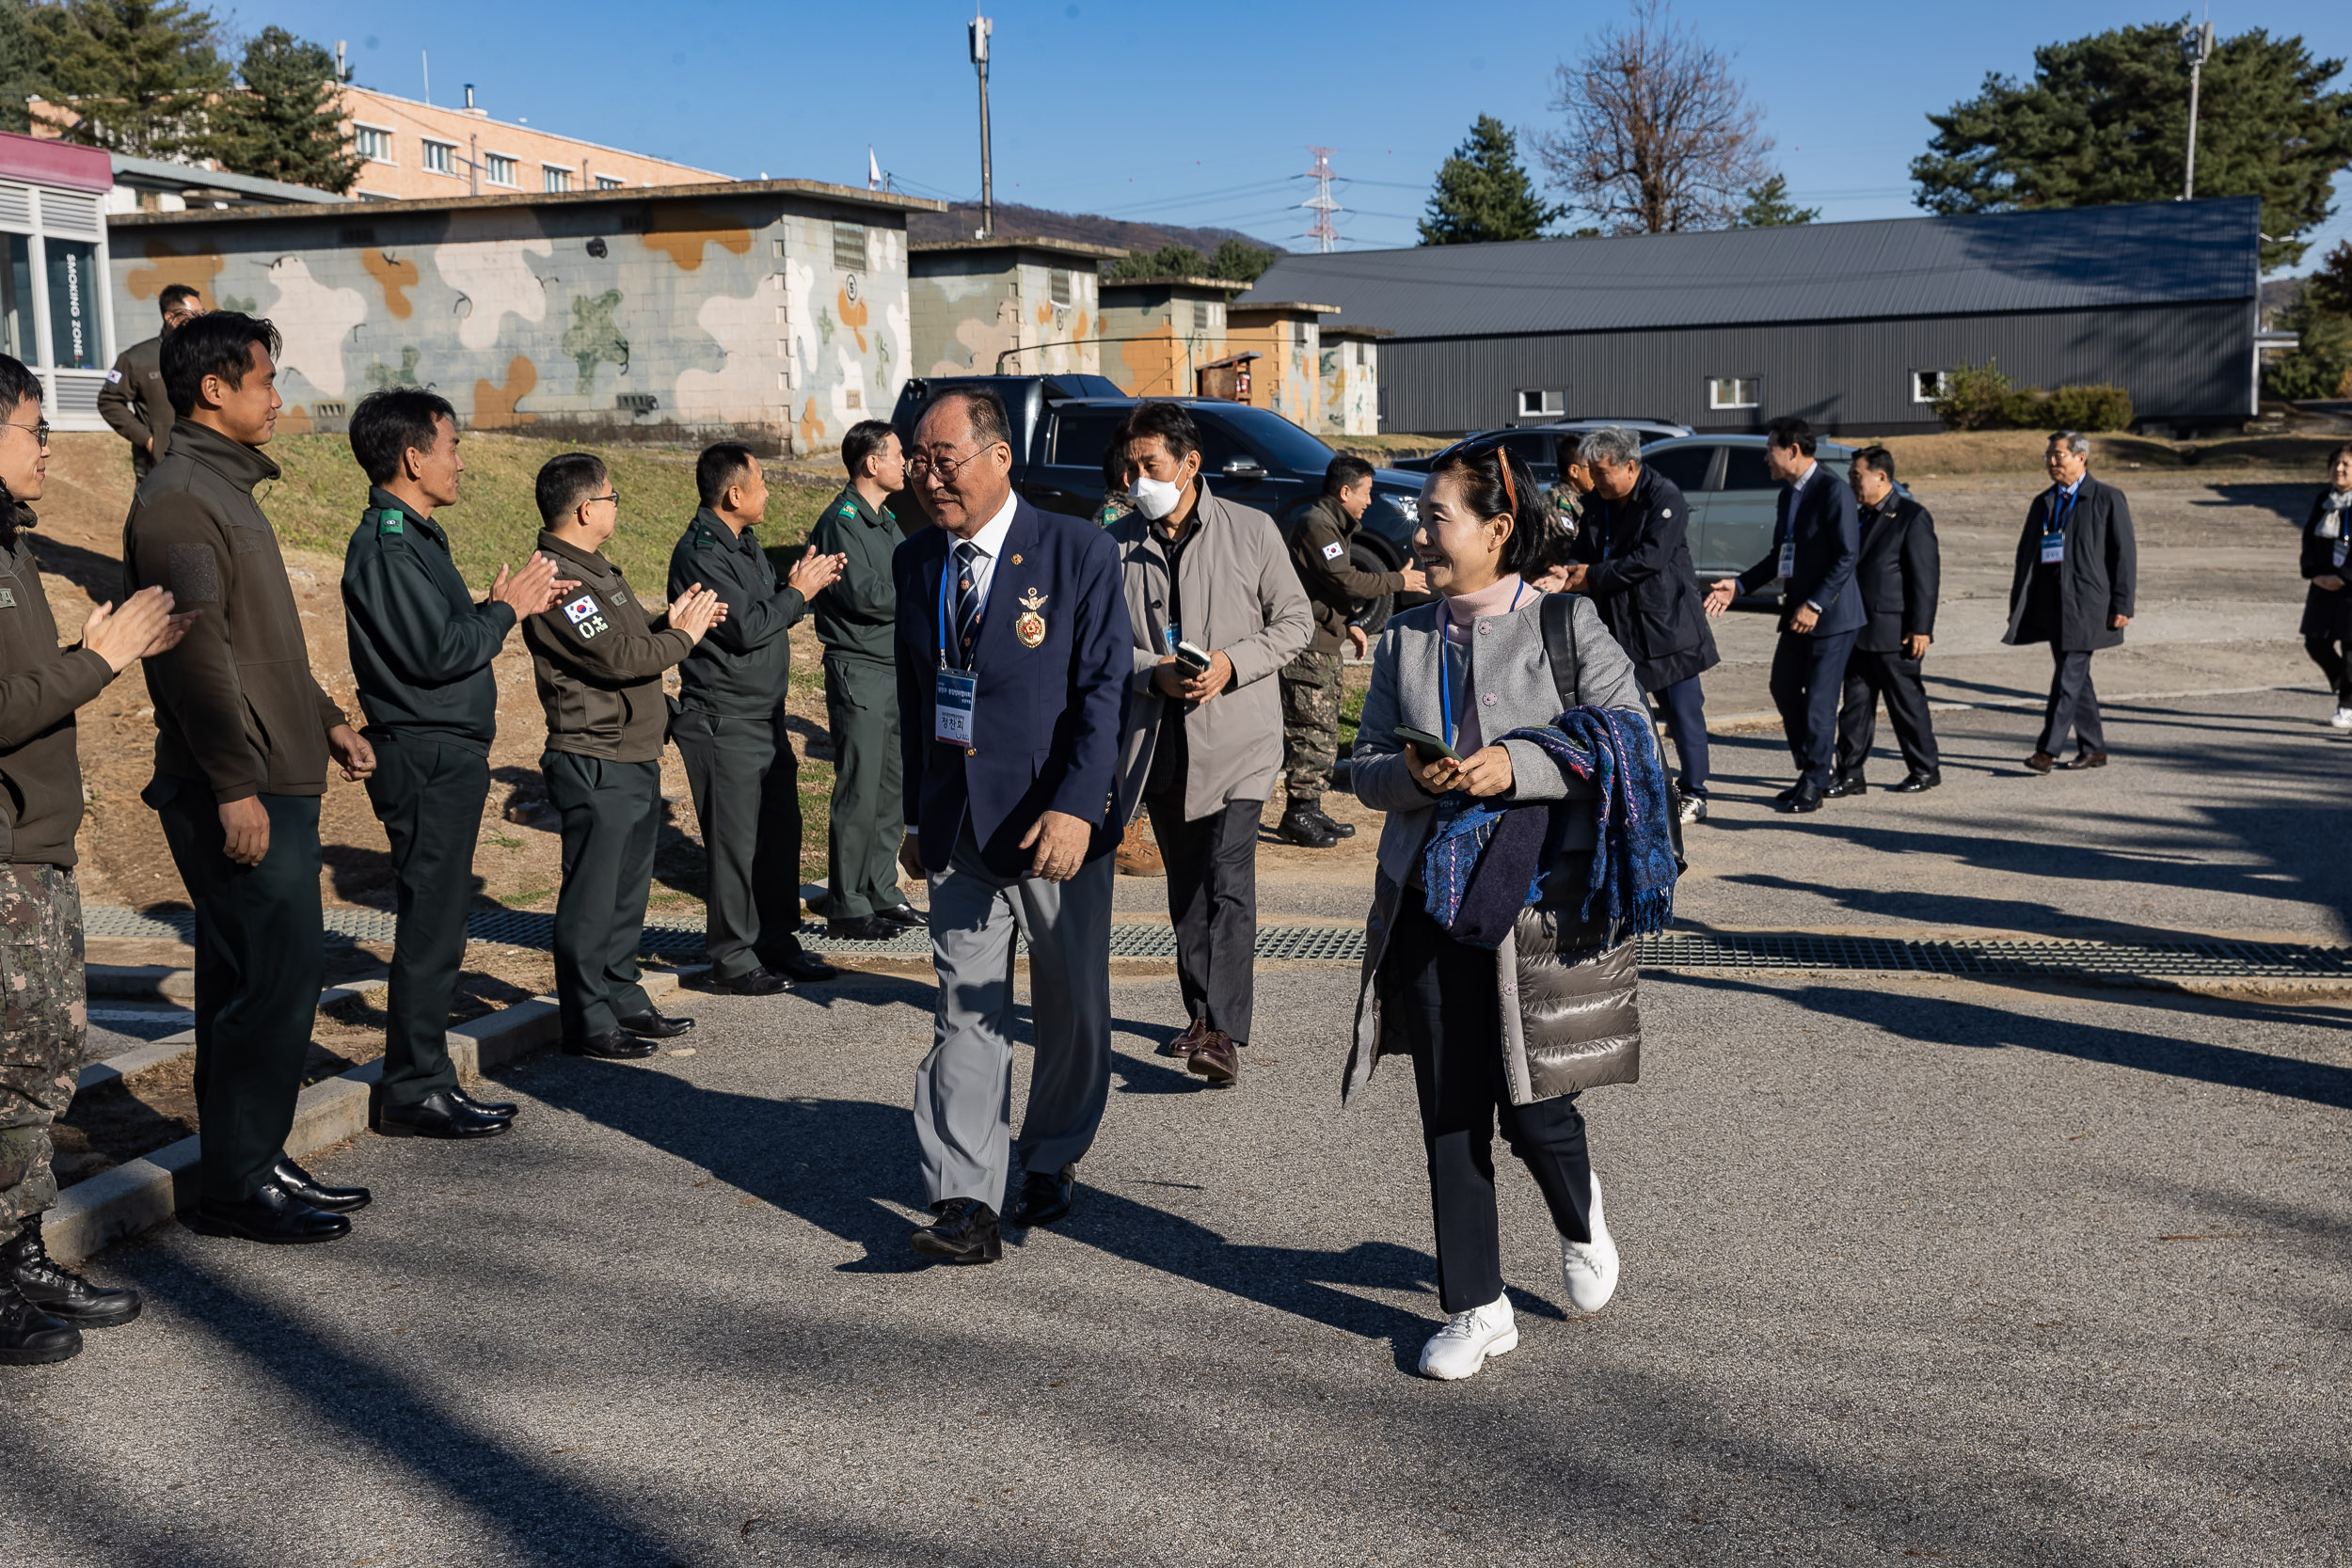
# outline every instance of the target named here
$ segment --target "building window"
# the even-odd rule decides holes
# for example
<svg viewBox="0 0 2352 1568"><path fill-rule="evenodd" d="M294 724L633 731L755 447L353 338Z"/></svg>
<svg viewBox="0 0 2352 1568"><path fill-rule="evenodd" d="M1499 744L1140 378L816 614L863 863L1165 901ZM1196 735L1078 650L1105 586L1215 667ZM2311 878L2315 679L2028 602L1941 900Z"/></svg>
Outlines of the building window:
<svg viewBox="0 0 2352 1568"><path fill-rule="evenodd" d="M866 228L864 224L836 221L833 226L833 261L836 270L847 272L864 272L868 266Z"/></svg>
<svg viewBox="0 0 2352 1568"><path fill-rule="evenodd" d="M1518 417L1523 419L1558 418L1564 414L1565 404L1563 390L1550 388L1522 388L1518 393Z"/></svg>
<svg viewBox="0 0 2352 1568"><path fill-rule="evenodd" d="M1915 404L1928 404L1935 402L1944 394L1946 372L1939 371L1915 371L1913 374L1912 401Z"/></svg>
<svg viewBox="0 0 2352 1568"><path fill-rule="evenodd" d="M357 154L367 161L387 164L392 163L392 132L384 128L356 124L354 128L354 145Z"/></svg>
<svg viewBox="0 0 2352 1568"><path fill-rule="evenodd" d="M455 148L453 144L424 139L422 145L422 166L426 171L448 175L455 175Z"/></svg>
<svg viewBox="0 0 2352 1568"><path fill-rule="evenodd" d="M1708 381L1708 406L1712 411L1760 408L1760 379L1753 377L1714 377Z"/></svg>
<svg viewBox="0 0 2352 1568"><path fill-rule="evenodd" d="M543 190L548 193L563 193L572 190L573 172L566 166L543 165Z"/></svg>
<svg viewBox="0 0 2352 1568"><path fill-rule="evenodd" d="M1361 368L1366 362L1366 345L1359 341L1353 344L1353 356L1355 365Z"/></svg>
<svg viewBox="0 0 2352 1568"><path fill-rule="evenodd" d="M1192 307L1192 328L1195 334L1206 334L1210 329L1210 306L1204 302L1195 302Z"/></svg>
<svg viewBox="0 0 2352 1568"><path fill-rule="evenodd" d="M620 178L608 175L599 174L595 177L595 188L598 190L612 190L623 188L624 182Z"/></svg>
<svg viewBox="0 0 2352 1568"><path fill-rule="evenodd" d="M483 158L484 177L488 183L512 187L517 184L517 162L513 156L485 151Z"/></svg>
<svg viewBox="0 0 2352 1568"><path fill-rule="evenodd" d="M1049 274L1049 294L1053 306L1069 307L1073 298L1071 274L1067 269L1050 269Z"/></svg>

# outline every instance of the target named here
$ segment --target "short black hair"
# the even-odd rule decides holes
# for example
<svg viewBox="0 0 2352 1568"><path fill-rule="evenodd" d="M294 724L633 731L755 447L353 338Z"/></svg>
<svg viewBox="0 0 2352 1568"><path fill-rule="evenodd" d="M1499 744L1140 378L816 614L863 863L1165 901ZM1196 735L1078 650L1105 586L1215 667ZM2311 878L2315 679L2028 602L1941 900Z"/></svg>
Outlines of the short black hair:
<svg viewBox="0 0 2352 1568"><path fill-rule="evenodd" d="M1895 460L1891 451L1883 445L1872 444L1853 452L1850 461L1863 463L1891 483L1896 477Z"/></svg>
<svg viewBox="0 0 2352 1568"><path fill-rule="evenodd" d="M170 334L162 343L160 360L167 395L177 416L184 420L193 414L204 377L216 374L232 388L241 388L244 375L250 367L250 345L260 344L275 358L281 350L280 333L269 320L236 311L221 310L199 315Z"/></svg>
<svg viewBox="0 0 2352 1568"><path fill-rule="evenodd" d="M1793 448L1809 458L1816 453L1817 438L1808 422L1793 416L1784 416L1771 420L1767 427L1768 442L1770 446L1785 449Z"/></svg>
<svg viewBox="0 0 2352 1568"><path fill-rule="evenodd" d="M1120 427L1115 442L1122 454L1133 441L1149 436L1159 437L1174 460L1180 463L1189 454L1199 451L1200 443L1197 425L1183 404L1167 401L1151 401L1138 405Z"/></svg>
<svg viewBox="0 0 2352 1568"><path fill-rule="evenodd" d="M1511 515L1515 526L1501 553L1500 571L1527 577L1542 571L1555 552L1555 535L1565 532L1524 459L1500 442L1457 448L1436 461L1432 475L1457 474L1464 487L1464 500L1480 518Z"/></svg>
<svg viewBox="0 0 2352 1568"><path fill-rule="evenodd" d="M38 376L18 359L0 354L0 414L12 414L21 404L28 399L39 404L42 400L42 386Z"/></svg>
<svg viewBox="0 0 2352 1568"><path fill-rule="evenodd" d="M1010 426L1003 403L992 389L976 387L953 387L942 392L924 412L925 419L935 409L952 403L960 404L964 407L971 430L978 447L983 450L999 443L1010 445Z"/></svg>
<svg viewBox="0 0 2352 1568"><path fill-rule="evenodd" d="M200 300L200 292L194 287L183 283L167 284L158 294L159 314L167 315L183 300L196 299Z"/></svg>
<svg viewBox="0 0 2352 1568"><path fill-rule="evenodd" d="M881 453L895 431L886 420L867 420L853 424L842 438L842 456L849 476L853 480L862 476L866 461Z"/></svg>
<svg viewBox="0 0 2352 1568"><path fill-rule="evenodd" d="M549 460L540 468L535 481L535 499L544 523L551 529L565 520L583 501L603 489L609 477L604 463L592 453L567 451Z"/></svg>
<svg viewBox="0 0 2352 1568"><path fill-rule="evenodd" d="M723 501L728 489L738 483L746 468L757 467L756 456L748 446L736 442L720 442L706 448L697 458L695 474L698 498L702 506L715 511Z"/></svg>
<svg viewBox="0 0 2352 1568"><path fill-rule="evenodd" d="M1344 490L1373 476L1375 470L1373 465L1363 459L1345 453L1335 455L1327 467L1321 493L1326 497L1337 497Z"/></svg>
<svg viewBox="0 0 2352 1568"><path fill-rule="evenodd" d="M371 392L355 406L349 419L348 438L356 459L373 484L383 485L399 476L405 452L411 450L429 451L437 443L437 420L448 420L453 428L457 420L453 404L436 392L415 388L390 388Z"/></svg>

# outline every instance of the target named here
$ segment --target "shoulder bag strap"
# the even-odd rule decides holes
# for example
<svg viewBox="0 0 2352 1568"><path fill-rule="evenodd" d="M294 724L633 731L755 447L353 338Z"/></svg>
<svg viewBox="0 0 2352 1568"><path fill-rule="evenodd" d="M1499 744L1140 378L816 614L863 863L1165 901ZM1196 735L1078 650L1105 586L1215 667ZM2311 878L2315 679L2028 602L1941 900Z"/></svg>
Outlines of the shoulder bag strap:
<svg viewBox="0 0 2352 1568"><path fill-rule="evenodd" d="M1546 654L1557 685L1562 713L1577 705L1579 691L1579 662L1576 649L1573 615L1577 595L1565 592L1548 594L1539 607ZM1682 798L1677 778L1663 769L1663 747L1655 705L1645 695L1652 725L1652 738L1660 759L1666 788L1668 831L1678 875L1687 868L1680 812Z"/></svg>

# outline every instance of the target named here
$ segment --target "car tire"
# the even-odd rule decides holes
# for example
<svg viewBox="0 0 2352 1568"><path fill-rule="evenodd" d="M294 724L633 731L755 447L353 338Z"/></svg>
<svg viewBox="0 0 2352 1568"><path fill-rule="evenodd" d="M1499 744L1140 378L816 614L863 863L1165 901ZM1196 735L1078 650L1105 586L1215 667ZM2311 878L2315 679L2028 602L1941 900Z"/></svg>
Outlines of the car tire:
<svg viewBox="0 0 2352 1568"><path fill-rule="evenodd" d="M1350 624L1362 629L1370 640L1376 641L1391 616L1399 607L1400 598L1411 599L1409 595L1384 594L1362 605L1350 619ZM1350 543L1351 564L1359 572L1375 576L1387 575L1397 568L1379 552L1359 539Z"/></svg>

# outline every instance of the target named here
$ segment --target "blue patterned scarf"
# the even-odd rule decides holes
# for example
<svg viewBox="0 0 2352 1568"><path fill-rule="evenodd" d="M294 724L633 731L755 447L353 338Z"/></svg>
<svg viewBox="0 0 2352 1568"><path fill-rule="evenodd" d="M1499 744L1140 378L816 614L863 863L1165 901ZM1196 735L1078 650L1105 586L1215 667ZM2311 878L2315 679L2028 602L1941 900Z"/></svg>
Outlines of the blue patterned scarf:
<svg viewBox="0 0 2352 1568"><path fill-rule="evenodd" d="M1497 947L1520 911L1536 901L1575 811L1596 812L1595 851L1579 919L1605 923L1609 945L1670 926L1677 872L1667 819L1668 790L1647 718L1632 711L1580 706L1562 714L1550 725L1516 729L1502 738L1533 742L1574 776L1595 784L1597 799L1589 806L1580 801L1518 803L1478 800L1455 792L1440 801L1437 825L1422 861L1427 912L1458 940L1485 947Z"/></svg>

